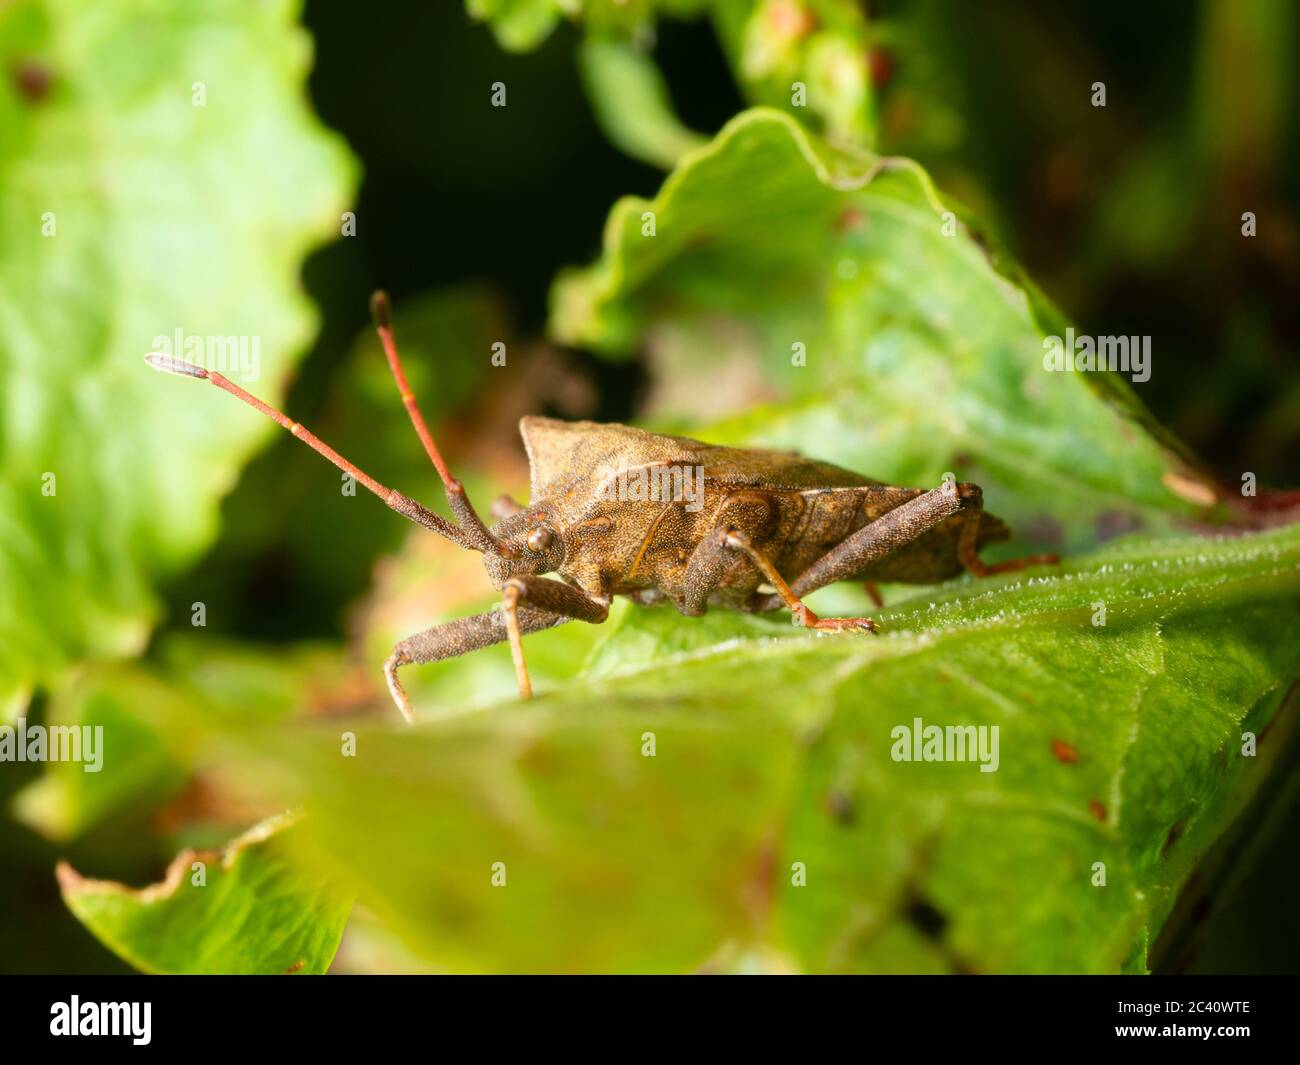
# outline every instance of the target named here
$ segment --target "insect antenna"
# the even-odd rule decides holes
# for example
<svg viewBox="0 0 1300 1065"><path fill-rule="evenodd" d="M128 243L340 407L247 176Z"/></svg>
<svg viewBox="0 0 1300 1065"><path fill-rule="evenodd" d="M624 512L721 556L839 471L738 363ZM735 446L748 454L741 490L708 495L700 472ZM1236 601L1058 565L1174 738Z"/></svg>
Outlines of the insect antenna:
<svg viewBox="0 0 1300 1065"><path fill-rule="evenodd" d="M404 494L382 485L346 459L304 427L235 384L219 373L162 353L149 353L144 359L154 370L195 378L204 379L267 416L365 487L396 512L465 548L482 551L481 541Z"/></svg>
<svg viewBox="0 0 1300 1065"><path fill-rule="evenodd" d="M462 483L452 475L419 409L416 398L404 373L391 324L391 307L387 294L377 290L371 297L370 306L374 323L401 398L414 428L442 481L449 506L466 536L478 550L508 558L517 557L518 553L514 546L493 536L480 518L469 499Z"/></svg>

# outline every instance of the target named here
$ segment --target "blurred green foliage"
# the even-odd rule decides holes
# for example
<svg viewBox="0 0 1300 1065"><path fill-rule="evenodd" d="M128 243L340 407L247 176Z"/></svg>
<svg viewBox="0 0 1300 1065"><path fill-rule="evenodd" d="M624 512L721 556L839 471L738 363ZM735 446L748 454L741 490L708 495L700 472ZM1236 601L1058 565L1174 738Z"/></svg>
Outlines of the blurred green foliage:
<svg viewBox="0 0 1300 1065"><path fill-rule="evenodd" d="M182 17L168 3L132 4L89 20L78 4L32 1L8 5L0 17L0 67L11 73L0 85L0 170L5 174L0 262L3 470L0 486L0 641L0 706L12 717L38 686L56 683L62 670L84 659L140 652L160 609L153 585L186 565L216 534L215 506L266 429L207 394L184 406L137 371L156 337L243 337L262 351L261 379L276 383L313 331L310 305L296 286L296 271L306 249L331 235L351 193L354 166L336 137L322 130L295 92L309 61L308 41L291 23L295 5L276 2L251 11L223 1L195 5Z"/></svg>
<svg viewBox="0 0 1300 1065"><path fill-rule="evenodd" d="M1294 349L1298 261L1293 10L1268 2L1053 7L815 0L395 5L370 21L339 5L309 4L311 117L300 93L309 55L292 6L101 4L97 18L53 0L27 0L0 14L0 355L8 372L0 391L0 669L10 709L38 722L104 726L112 771L0 766L3 969L81 971L118 966L62 907L52 871L58 857L88 876L148 884L186 847L217 848L286 805L307 815L218 865L217 889L133 892L63 876L70 912L137 967L161 971L323 971L357 891L339 969L691 969L1002 971L1295 968L1269 908L1270 844L1294 825L1297 737L1285 693L1297 670L1295 529L1207 540L1207 524L1262 525L1287 498L1234 499L1243 471L1277 487L1296 482L1300 380ZM495 602L478 558L406 528L373 499L343 495L337 472L286 436L246 460L270 427L212 390L147 374L139 358L159 333L259 335L264 374L251 390L277 402L312 324L293 270L354 208L358 233L307 259L302 274L321 327L286 398L287 410L379 479L432 504L439 493L363 320L369 288L391 287L411 381L455 466L480 502L528 483L513 425L521 413L656 421L732 441L797 448L893 481L930 484L948 469L980 482L1020 542L1083 552L1055 574L888 595L882 639L808 638L775 620L619 607L603 629L571 624L528 640L539 702L517 707L505 648L409 673L421 727L399 726L376 669L394 639ZM1092 334L1153 333L1154 375L1144 384L1035 371L1042 338L1072 323ZM892 762L889 729L914 717L1002 728L1001 769ZM866 610L857 588L818 592L815 609ZM1261 736L1258 758L1240 757L1243 730ZM56 498L39 495L43 471L60 471ZM45 209L58 214L58 239L39 236ZM807 864L808 887L788 887L794 861ZM509 106L490 107L492 83L508 85ZM1258 237L1241 237L1242 211L1258 216Z"/></svg>

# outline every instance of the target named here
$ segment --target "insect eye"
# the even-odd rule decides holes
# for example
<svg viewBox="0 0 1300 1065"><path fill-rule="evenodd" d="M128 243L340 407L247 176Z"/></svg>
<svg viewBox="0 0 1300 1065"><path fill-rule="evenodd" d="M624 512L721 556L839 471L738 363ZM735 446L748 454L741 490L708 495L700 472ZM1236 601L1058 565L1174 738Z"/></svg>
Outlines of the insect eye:
<svg viewBox="0 0 1300 1065"><path fill-rule="evenodd" d="M552 532L546 527L537 527L530 531L527 538L527 545L530 550L536 553L542 553L550 547L552 540Z"/></svg>

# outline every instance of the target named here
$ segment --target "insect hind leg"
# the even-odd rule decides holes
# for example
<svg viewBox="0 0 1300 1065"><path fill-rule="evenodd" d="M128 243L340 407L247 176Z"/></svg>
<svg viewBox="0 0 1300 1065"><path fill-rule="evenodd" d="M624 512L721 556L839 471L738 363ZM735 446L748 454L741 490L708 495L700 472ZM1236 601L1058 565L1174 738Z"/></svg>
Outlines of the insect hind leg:
<svg viewBox="0 0 1300 1065"><path fill-rule="evenodd" d="M717 525L697 546L689 563L685 597L680 609L687 616L699 616L706 612L709 599L738 554L746 557L770 584L777 589L777 595L769 597L754 596L745 607L758 613L776 609L783 603L791 610L794 622L802 626L822 630L856 629L875 632L875 624L868 618L820 618L807 607L792 590L770 558L755 544L749 532L728 523Z"/></svg>
<svg viewBox="0 0 1300 1065"><path fill-rule="evenodd" d="M737 530L730 530L723 535L723 542L727 548L744 553L777 591L777 597L792 611L792 619L801 626L824 631L862 630L874 633L877 625L870 618L858 617L821 618L809 609L794 592L768 557L752 543L747 535Z"/></svg>
<svg viewBox="0 0 1300 1065"><path fill-rule="evenodd" d="M790 586L789 594L797 600L827 585L853 577L964 509L961 487L954 483L946 483L907 501L859 529L810 565ZM754 602L753 609L763 611L777 608L786 597L779 594Z"/></svg>
<svg viewBox="0 0 1300 1065"><path fill-rule="evenodd" d="M983 491L975 484L962 484L957 486L962 499L962 509L966 515L958 541L957 556L963 567L975 577L985 577L1001 573L1017 571L1033 565L1054 565L1060 562L1059 556L1054 554L1035 554L990 565L983 562L978 556L978 542L983 512Z"/></svg>

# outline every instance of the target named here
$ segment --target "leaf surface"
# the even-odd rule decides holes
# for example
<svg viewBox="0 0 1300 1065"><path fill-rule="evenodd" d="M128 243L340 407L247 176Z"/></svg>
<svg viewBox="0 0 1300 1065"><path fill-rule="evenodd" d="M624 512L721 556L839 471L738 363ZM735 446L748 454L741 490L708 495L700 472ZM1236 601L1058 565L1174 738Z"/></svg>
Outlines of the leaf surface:
<svg viewBox="0 0 1300 1065"><path fill-rule="evenodd" d="M1300 528L1262 535L1117 543L1054 571L952 585L885 609L881 636L810 636L781 621L716 613L687 621L668 609L625 608L581 675L532 701L446 717L417 726L359 725L355 757L340 758L335 732L301 735L291 744L274 731L248 741L266 766L258 781L295 781L277 800L306 802L313 814L305 826L326 868L354 879L369 907L435 964L455 969L664 971L747 964L812 971L1140 971L1180 883L1260 782L1266 760L1245 754L1244 733L1262 737L1300 665ZM944 760L900 758L915 727L974 728Z"/></svg>
<svg viewBox="0 0 1300 1065"><path fill-rule="evenodd" d="M337 949L352 904L349 893L302 871L283 838L292 831L293 817L286 815L261 822L218 853L187 851L177 856L162 882L136 891L114 882L87 880L65 863L58 868L59 883L68 907L102 942L143 971L168 974L317 974L325 972Z"/></svg>

